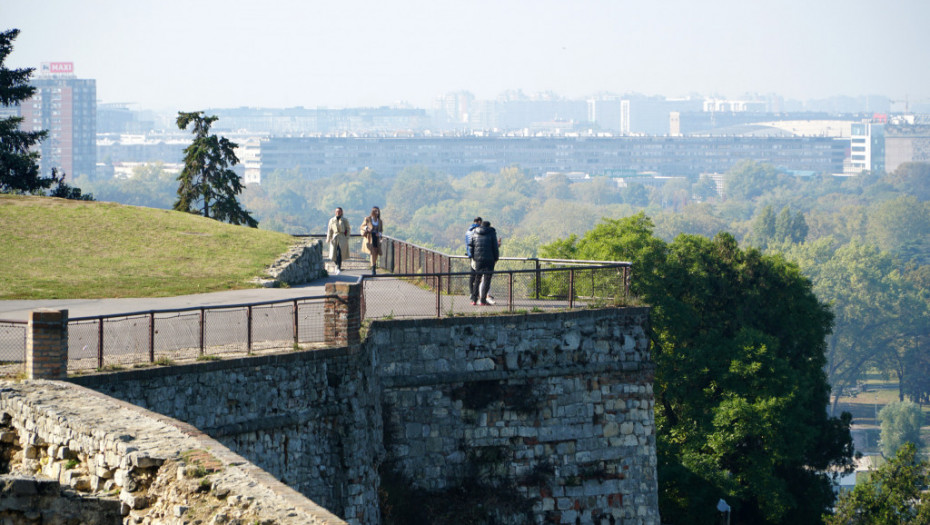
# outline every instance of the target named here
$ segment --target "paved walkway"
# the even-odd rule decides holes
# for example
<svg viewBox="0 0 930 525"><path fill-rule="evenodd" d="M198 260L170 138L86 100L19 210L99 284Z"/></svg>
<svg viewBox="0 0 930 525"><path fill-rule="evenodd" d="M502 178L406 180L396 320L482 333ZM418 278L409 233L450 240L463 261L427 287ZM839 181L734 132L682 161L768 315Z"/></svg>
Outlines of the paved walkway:
<svg viewBox="0 0 930 525"><path fill-rule="evenodd" d="M363 272L362 270L348 270L337 276L331 275L308 284L284 288L255 288L171 297L153 298L87 299L19 300L0 301L0 320L26 321L31 310L42 308L68 308L69 318L91 317L95 316L168 309L180 309L190 307L211 306L241 304L292 299L309 296L319 296L324 294L325 284L331 282L356 282Z"/></svg>

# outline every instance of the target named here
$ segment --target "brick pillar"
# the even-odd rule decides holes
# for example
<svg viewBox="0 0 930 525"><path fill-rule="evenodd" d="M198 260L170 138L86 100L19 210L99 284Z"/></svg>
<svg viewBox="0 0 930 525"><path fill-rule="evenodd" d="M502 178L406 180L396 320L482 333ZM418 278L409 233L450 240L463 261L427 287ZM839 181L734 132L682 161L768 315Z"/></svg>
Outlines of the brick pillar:
<svg viewBox="0 0 930 525"><path fill-rule="evenodd" d="M327 296L324 309L324 327L326 343L339 346L359 345L361 284L340 283L326 283L325 292Z"/></svg>
<svg viewBox="0 0 930 525"><path fill-rule="evenodd" d="M63 379L67 377L68 350L68 310L39 309L30 312L27 330L26 353L26 375L28 379Z"/></svg>

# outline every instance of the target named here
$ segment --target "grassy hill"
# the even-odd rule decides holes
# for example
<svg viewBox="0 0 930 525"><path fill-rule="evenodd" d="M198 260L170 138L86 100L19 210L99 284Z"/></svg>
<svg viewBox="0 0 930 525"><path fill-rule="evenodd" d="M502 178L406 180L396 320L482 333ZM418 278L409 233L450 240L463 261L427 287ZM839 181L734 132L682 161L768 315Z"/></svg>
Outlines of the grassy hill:
<svg viewBox="0 0 930 525"><path fill-rule="evenodd" d="M262 274L263 269L285 251L294 240L288 235L227 224L187 213L98 202L73 201L42 197L0 195L0 300L19 299L150 297L179 295L249 287L248 280Z"/></svg>

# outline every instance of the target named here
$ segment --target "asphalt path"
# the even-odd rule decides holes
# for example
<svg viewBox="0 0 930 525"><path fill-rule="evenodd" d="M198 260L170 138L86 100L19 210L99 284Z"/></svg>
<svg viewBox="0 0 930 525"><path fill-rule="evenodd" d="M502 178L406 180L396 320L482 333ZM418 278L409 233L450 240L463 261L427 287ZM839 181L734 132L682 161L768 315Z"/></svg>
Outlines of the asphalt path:
<svg viewBox="0 0 930 525"><path fill-rule="evenodd" d="M283 288L254 288L170 297L152 298L75 299L27 300L14 300L0 301L0 320L17 321L27 321L30 311L41 308L67 309L69 319L107 315L177 309L193 307L232 305L284 300L325 295L325 284L332 282L357 282L363 270L347 270L339 275L330 275L307 284Z"/></svg>

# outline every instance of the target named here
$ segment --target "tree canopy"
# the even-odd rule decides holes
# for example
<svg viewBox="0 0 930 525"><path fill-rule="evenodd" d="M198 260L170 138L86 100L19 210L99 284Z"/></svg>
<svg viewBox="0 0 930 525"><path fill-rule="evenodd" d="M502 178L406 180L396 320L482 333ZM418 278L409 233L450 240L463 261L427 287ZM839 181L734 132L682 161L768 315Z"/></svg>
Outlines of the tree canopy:
<svg viewBox="0 0 930 525"><path fill-rule="evenodd" d="M824 520L827 525L924 525L930 522L930 498L920 492L930 481L927 470L928 462L918 461L916 448L910 443L901 447L890 461L869 474L868 479L862 483L858 482L852 491L840 496L833 514L824 516Z"/></svg>
<svg viewBox="0 0 930 525"><path fill-rule="evenodd" d="M920 428L923 422L923 414L921 409L915 402L899 402L888 403L878 414L881 424L881 435L882 453L887 457L893 456L905 443L910 443L919 449L921 445Z"/></svg>
<svg viewBox="0 0 930 525"><path fill-rule="evenodd" d="M825 341L833 319L828 307L814 296L810 281L801 275L798 267L777 256L767 256L754 249L742 250L731 235L722 233L712 239L682 234L669 243L653 236L653 222L642 213L622 219L604 219L581 238L573 236L542 247L542 256L632 261L634 272L632 291L651 307L652 351L657 367L655 383L657 442L660 480L660 513L669 523L713 523L716 517L711 502L723 496L733 507L733 518L740 523L816 522L834 501L827 469L851 465L850 415L830 419L826 413L830 388L823 373Z"/></svg>
<svg viewBox="0 0 930 525"><path fill-rule="evenodd" d="M49 188L55 183L54 179L41 177L38 163L39 153L29 149L47 136L47 131L24 131L19 128L23 117L12 116L0 120L0 192L32 192ZM19 29L11 29L0 33L0 105L7 107L15 105L31 97L36 89L28 84L34 68L9 69L3 64L13 49L13 42L19 34Z"/></svg>
<svg viewBox="0 0 930 525"><path fill-rule="evenodd" d="M257 228L258 222L240 206L236 196L244 190L239 176L230 168L239 162L234 150L238 146L226 138L209 134L210 126L219 118L215 116L204 116L202 111L197 112L179 112L177 120L178 127L183 130L193 123L194 141L185 149L184 167L179 176L178 198L174 205L175 210L193 213L199 213L206 217L238 225L242 224Z"/></svg>

